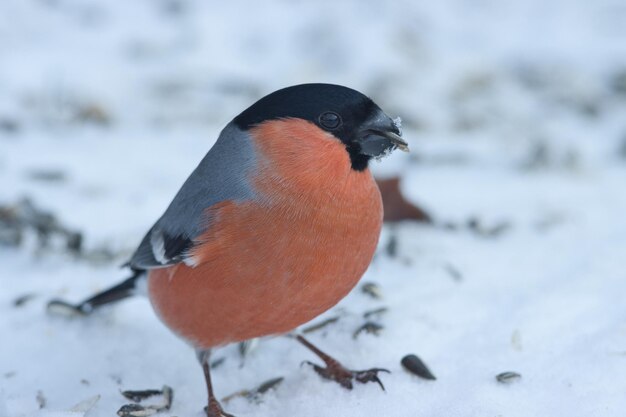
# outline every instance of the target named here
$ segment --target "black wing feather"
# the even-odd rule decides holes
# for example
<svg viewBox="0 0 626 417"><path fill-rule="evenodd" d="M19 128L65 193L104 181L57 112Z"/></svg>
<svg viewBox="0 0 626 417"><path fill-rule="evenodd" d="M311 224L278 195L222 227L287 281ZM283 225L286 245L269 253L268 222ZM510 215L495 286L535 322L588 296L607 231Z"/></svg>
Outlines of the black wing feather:
<svg viewBox="0 0 626 417"><path fill-rule="evenodd" d="M193 241L189 238L181 235L173 236L154 227L145 236L129 263L131 267L139 269L152 269L164 267L178 263L184 260L185 256L194 245ZM155 240L160 243L155 245Z"/></svg>

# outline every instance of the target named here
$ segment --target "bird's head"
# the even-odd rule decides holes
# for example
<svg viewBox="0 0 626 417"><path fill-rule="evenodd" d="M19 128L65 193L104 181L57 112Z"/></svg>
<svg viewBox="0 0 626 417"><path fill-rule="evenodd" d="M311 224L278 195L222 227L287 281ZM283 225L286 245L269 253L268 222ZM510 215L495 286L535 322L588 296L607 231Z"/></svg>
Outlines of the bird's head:
<svg viewBox="0 0 626 417"><path fill-rule="evenodd" d="M304 120L331 134L344 144L354 170L361 171L367 168L369 161L373 158L381 158L396 149L408 151L408 144L402 139L399 123L384 113L371 99L357 91L346 87L330 84L302 84L278 90L260 99L234 119L234 123L242 129L247 130L267 121L292 118Z"/></svg>

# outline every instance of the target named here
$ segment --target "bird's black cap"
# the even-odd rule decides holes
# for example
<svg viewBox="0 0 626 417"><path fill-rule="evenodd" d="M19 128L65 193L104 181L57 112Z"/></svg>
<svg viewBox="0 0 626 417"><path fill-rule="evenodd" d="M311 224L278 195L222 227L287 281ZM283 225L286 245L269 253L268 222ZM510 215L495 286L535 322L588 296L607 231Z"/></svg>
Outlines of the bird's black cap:
<svg viewBox="0 0 626 417"><path fill-rule="evenodd" d="M395 135L401 143L399 127L368 97L357 91L340 85L316 83L292 86L278 90L262 98L237 116L233 122L242 129L246 130L266 121L287 118L299 118L313 123L322 129L331 133L345 144L351 158L353 168L360 171L366 168L371 158L381 156L390 149L397 147L398 143L389 142L389 138L381 136L380 144L372 143L376 132ZM363 140L364 136L368 136L367 147Z"/></svg>

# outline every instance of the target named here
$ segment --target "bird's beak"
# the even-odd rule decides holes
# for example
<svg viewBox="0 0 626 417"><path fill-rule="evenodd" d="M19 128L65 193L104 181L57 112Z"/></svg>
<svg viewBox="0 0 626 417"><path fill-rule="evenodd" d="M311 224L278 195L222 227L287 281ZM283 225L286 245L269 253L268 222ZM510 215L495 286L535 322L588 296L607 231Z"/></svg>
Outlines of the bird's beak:
<svg viewBox="0 0 626 417"><path fill-rule="evenodd" d="M387 155L396 149L409 153L408 143L401 137L399 123L393 120L381 111L376 117L366 123L361 127L358 142L360 146L360 153L370 156L374 158L379 158Z"/></svg>
<svg viewBox="0 0 626 417"><path fill-rule="evenodd" d="M374 141L383 139L383 143L384 142L388 141L390 143L384 143L388 147L394 147L390 150L399 149L405 152L409 152L408 144L400 135L390 131L371 130L371 134L367 137L366 141ZM380 139L375 139L376 135Z"/></svg>

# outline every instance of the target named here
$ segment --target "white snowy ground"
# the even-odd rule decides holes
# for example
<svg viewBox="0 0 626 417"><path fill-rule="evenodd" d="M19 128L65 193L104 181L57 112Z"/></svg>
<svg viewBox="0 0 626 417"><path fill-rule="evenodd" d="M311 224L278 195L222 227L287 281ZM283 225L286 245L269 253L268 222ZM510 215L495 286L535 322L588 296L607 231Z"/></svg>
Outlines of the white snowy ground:
<svg viewBox="0 0 626 417"><path fill-rule="evenodd" d="M87 416L112 416L125 401L119 390L172 386L176 392L172 409L162 415L201 416L205 398L202 375L191 350L162 327L143 298L129 301L82 321L46 316L43 305L52 296L78 300L125 277L118 267L165 207L189 172L211 145L224 124L256 98L286 84L316 81L344 83L372 95L387 112L403 116L413 156L393 156L373 168L381 175L402 174L405 194L435 215L436 227L405 223L384 229L379 253L363 280L379 284L384 298L375 301L357 289L325 316L341 315L339 321L309 338L351 368L386 367L393 373L382 376L387 392L372 384L358 386L350 392L320 378L300 362L317 358L285 336L264 340L242 363L235 345L216 352L227 360L213 372L216 389L220 398L281 375L285 380L255 403L239 397L224 405L237 416L624 416L626 406L626 3L615 0L389 2L250 2L59 0L15 0L0 2L0 205L28 196L70 226L84 233L88 252L105 246L116 256L105 263L73 258L58 248L38 253L32 236L21 248L0 248L0 416L83 416L83 411L68 412L77 403L100 396ZM402 370L399 359L410 352L421 356L438 380L424 381ZM375 320L385 327L379 335L351 335L364 322L363 311L385 306L390 310ZM507 385L497 383L494 375L504 371L519 372L522 379ZM475 218L483 229L504 228L498 236L484 236L466 225ZM52 182L33 179L33 171L62 173L63 179ZM393 235L397 240L397 255L391 258L385 248ZM36 296L19 308L12 301L26 293Z"/></svg>

